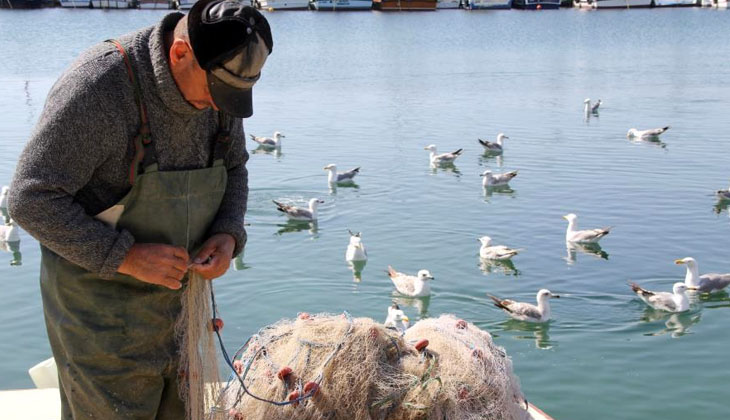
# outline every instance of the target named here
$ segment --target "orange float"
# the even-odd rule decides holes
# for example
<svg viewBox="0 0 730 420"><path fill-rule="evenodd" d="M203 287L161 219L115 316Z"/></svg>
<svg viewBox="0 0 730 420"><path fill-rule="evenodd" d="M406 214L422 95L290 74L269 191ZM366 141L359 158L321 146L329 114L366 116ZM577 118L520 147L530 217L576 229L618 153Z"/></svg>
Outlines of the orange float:
<svg viewBox="0 0 730 420"><path fill-rule="evenodd" d="M421 351L426 348L429 344L429 341L426 339L421 339L414 346L417 351Z"/></svg>
<svg viewBox="0 0 730 420"><path fill-rule="evenodd" d="M277 376L280 380L285 381L292 373L293 372L291 368L287 366L285 366L281 368L277 374Z"/></svg>

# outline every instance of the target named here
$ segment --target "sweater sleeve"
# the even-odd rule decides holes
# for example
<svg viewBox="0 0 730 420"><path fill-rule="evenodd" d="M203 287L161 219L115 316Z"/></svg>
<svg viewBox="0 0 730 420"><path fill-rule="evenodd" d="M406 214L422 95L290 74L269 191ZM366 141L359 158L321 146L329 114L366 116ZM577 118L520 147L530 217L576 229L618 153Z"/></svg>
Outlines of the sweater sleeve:
<svg viewBox="0 0 730 420"><path fill-rule="evenodd" d="M248 154L245 148L245 141L242 120L236 118L230 135L231 143L226 160L227 174L227 184L226 191L216 217L209 231L210 236L217 233L227 233L233 236L236 241L235 256L241 253L246 243L247 235L244 226L244 218L247 207L248 187L248 174L246 166Z"/></svg>
<svg viewBox="0 0 730 420"><path fill-rule="evenodd" d="M114 275L134 242L133 236L127 231L119 231L93 218L74 198L75 194L88 183L94 173L104 162L114 141L126 138L125 129L109 106L98 98L94 91L94 83L82 69L77 68L69 71L52 88L40 118L19 160L15 175L10 188L9 211L13 219L44 246L71 262L108 279Z"/></svg>

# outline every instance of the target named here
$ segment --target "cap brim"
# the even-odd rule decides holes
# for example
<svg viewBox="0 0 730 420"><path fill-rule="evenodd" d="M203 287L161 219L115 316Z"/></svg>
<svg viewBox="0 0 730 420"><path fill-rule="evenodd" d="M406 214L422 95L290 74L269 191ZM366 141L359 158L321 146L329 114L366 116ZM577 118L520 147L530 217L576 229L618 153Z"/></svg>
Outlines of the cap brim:
<svg viewBox="0 0 730 420"><path fill-rule="evenodd" d="M207 74L207 80L210 93L214 103L218 109L232 116L240 118L247 118L251 117L253 113L252 102L252 89L242 89L236 88L224 82L209 71Z"/></svg>

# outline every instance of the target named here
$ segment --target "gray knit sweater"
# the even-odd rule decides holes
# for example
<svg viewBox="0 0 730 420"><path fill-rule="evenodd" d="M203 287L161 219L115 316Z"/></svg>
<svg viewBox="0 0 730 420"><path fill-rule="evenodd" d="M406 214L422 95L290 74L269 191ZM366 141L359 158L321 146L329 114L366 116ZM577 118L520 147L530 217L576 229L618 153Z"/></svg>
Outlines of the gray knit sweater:
<svg viewBox="0 0 730 420"><path fill-rule="evenodd" d="M128 172L133 156L131 140L140 129L140 115L122 56L111 43L101 43L84 52L59 79L51 89L41 116L22 154L10 189L9 210L12 218L43 245L64 258L104 278L109 278L116 272L135 240L126 230L118 231L92 217L116 203L131 189ZM164 46L164 33L173 29L182 14L171 13L155 26L137 31L118 39L129 53L138 76L146 105L160 170L198 169L206 166L218 130L217 113L211 109L197 110L184 99L170 72ZM230 233L236 240L236 254L240 252L247 240L243 225L248 190L246 163L248 156L245 147L242 121L236 118L231 135L231 149L226 159L228 174L227 189L220 209L209 234Z"/></svg>

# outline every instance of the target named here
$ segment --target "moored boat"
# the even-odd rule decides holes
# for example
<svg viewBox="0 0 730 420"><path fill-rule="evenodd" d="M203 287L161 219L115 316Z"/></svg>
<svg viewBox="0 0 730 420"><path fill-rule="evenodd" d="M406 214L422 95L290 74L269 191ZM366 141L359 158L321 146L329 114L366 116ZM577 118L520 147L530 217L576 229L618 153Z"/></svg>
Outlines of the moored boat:
<svg viewBox="0 0 730 420"><path fill-rule="evenodd" d="M437 5L437 0L373 0L373 8L377 10L386 11L399 11L403 10L418 11L426 11L435 10Z"/></svg>
<svg viewBox="0 0 730 420"><path fill-rule="evenodd" d="M659 7L692 7L699 6L702 4L697 0L654 0L654 6Z"/></svg>
<svg viewBox="0 0 730 420"><path fill-rule="evenodd" d="M168 9L172 8L172 3L168 0L137 0L138 7L141 9Z"/></svg>
<svg viewBox="0 0 730 420"><path fill-rule="evenodd" d="M314 0L313 3L315 10L322 11L354 10L370 10L372 7L372 0Z"/></svg>
<svg viewBox="0 0 730 420"><path fill-rule="evenodd" d="M576 5L582 8L586 8L603 9L610 8L614 9L619 8L642 8L653 7L653 0L581 0Z"/></svg>
<svg viewBox="0 0 730 420"><path fill-rule="evenodd" d="M181 10L190 10L197 0L177 0L177 8Z"/></svg>
<svg viewBox="0 0 730 420"><path fill-rule="evenodd" d="M437 9L456 9L461 7L464 5L465 7L466 0L463 1L463 5L461 0L437 0Z"/></svg>
<svg viewBox="0 0 730 420"><path fill-rule="evenodd" d="M560 0L513 0L512 5L513 7L521 9L528 9L532 10L537 9L558 9L560 6Z"/></svg>
<svg viewBox="0 0 730 420"><path fill-rule="evenodd" d="M309 0L254 0L254 6L259 9L266 10L309 10Z"/></svg>
<svg viewBox="0 0 730 420"><path fill-rule="evenodd" d="M473 10L498 9L510 9L512 6L513 0L469 0L468 9Z"/></svg>
<svg viewBox="0 0 730 420"><path fill-rule="evenodd" d="M91 0L91 7L97 9L126 9L132 7L132 2L127 0Z"/></svg>
<svg viewBox="0 0 730 420"><path fill-rule="evenodd" d="M61 7L68 8L89 8L91 5L90 0L60 0Z"/></svg>
<svg viewBox="0 0 730 420"><path fill-rule="evenodd" d="M43 0L0 0L0 8L19 9L24 9L39 8L44 6Z"/></svg>

